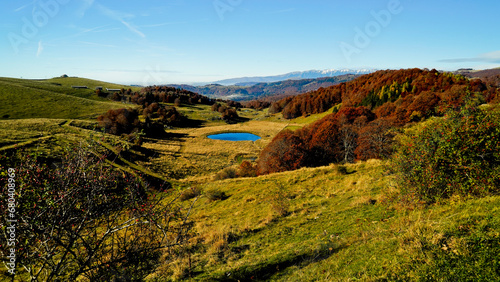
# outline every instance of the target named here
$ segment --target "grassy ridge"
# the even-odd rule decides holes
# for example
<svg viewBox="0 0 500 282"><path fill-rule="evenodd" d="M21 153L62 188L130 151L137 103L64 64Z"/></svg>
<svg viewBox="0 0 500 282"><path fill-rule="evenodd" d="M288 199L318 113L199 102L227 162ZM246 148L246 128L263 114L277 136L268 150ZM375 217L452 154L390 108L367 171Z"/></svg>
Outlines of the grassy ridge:
<svg viewBox="0 0 500 282"><path fill-rule="evenodd" d="M70 85L81 85L92 86L101 82L74 78L59 78L48 80L27 80L8 78L0 78L0 118L9 118L13 119L30 118L51 118L56 119L73 118L77 119L94 118L112 108L121 108L124 104L112 102L97 97L92 89L73 89ZM63 80L66 84L62 84Z"/></svg>

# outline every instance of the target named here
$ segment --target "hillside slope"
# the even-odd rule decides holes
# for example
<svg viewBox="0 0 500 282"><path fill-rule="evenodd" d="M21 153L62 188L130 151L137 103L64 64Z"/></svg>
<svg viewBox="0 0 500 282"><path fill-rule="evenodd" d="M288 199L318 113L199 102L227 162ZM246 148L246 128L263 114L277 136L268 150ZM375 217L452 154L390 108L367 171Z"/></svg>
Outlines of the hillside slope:
<svg viewBox="0 0 500 282"><path fill-rule="evenodd" d="M191 217L195 225L189 245L165 254L165 264L150 276L150 281L169 279L192 279L198 281L371 281L386 280L417 281L421 279L440 280L452 277L459 279L485 280L498 278L499 265L494 259L500 250L500 217L499 212L500 196L469 200L455 198L449 202L427 207L402 206L387 162L372 160L342 167L334 166L311 168L259 177L220 181L199 186L205 195L196 204ZM217 192L227 195L223 200L208 200Z"/></svg>
<svg viewBox="0 0 500 282"><path fill-rule="evenodd" d="M112 108L119 108L125 106L120 103L112 102L108 100L97 97L94 90L98 86L113 88L125 87L86 79L76 78L57 78L46 80L30 80L7 78L0 78L0 118L18 119L23 118L76 118L80 119L85 118L94 118ZM74 86L87 86L89 89L75 89L71 87Z"/></svg>

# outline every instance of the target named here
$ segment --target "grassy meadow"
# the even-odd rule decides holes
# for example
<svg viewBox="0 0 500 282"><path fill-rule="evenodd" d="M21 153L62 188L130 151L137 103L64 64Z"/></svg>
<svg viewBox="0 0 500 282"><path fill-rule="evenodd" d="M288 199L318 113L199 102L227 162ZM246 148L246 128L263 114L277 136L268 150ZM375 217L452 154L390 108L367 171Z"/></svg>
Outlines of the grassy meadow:
<svg viewBox="0 0 500 282"><path fill-rule="evenodd" d="M372 160L345 166L334 165L250 178L225 180L207 183L197 186L206 196L201 198L193 211L192 220L195 225L189 243L172 253L165 254L165 264L148 278L152 281L164 281L168 279L191 279L195 281L378 281L411 281L432 280L448 281L449 275L475 280L494 279L498 274L491 270L498 266L498 260L488 261L500 251L500 219L499 212L500 196L479 199L455 198L448 202L427 207L417 206L409 208L400 204L399 193L390 170L388 162ZM209 200L214 191L223 192L227 198L222 200ZM475 267L489 265L488 273Z"/></svg>

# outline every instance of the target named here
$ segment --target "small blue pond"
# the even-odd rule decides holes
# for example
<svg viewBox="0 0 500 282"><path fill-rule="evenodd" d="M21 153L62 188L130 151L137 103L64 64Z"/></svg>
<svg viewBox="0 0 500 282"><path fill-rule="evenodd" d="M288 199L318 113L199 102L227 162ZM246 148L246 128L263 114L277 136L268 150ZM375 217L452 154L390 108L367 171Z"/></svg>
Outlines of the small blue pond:
<svg viewBox="0 0 500 282"><path fill-rule="evenodd" d="M250 133L224 133L220 134L212 135L207 136L208 138L216 140L233 141L255 141L261 139L261 137Z"/></svg>

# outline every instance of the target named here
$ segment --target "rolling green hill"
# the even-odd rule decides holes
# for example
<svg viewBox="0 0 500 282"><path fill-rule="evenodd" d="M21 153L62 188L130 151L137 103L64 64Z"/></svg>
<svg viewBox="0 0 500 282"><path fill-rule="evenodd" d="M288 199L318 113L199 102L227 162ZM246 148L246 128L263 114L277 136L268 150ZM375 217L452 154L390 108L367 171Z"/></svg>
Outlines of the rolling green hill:
<svg viewBox="0 0 500 282"><path fill-rule="evenodd" d="M46 80L31 80L8 78L0 78L0 118L5 119L44 118L64 118L79 119L94 118L112 108L124 108L123 104L109 101L98 97L95 93L95 87L100 86L110 88L121 88L126 86L115 85L87 79L77 78L57 78ZM75 89L71 87L74 86L87 86L89 89Z"/></svg>

